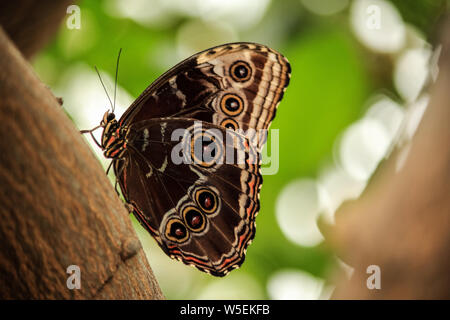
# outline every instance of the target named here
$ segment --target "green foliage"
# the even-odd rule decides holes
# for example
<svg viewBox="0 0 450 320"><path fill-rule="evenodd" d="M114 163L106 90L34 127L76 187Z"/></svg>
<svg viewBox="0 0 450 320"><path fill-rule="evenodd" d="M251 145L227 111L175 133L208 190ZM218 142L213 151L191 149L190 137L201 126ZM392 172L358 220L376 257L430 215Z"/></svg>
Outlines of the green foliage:
<svg viewBox="0 0 450 320"><path fill-rule="evenodd" d="M442 13L448 11L450 2L447 0L414 0L410 1L398 0L390 0L397 7L405 21L415 26L424 33L427 37L431 36Z"/></svg>

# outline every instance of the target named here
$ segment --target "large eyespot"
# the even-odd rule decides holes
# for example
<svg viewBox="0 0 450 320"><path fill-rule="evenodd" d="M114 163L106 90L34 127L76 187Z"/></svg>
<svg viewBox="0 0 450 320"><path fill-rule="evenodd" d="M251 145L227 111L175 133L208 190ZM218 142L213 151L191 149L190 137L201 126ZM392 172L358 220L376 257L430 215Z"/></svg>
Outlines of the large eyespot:
<svg viewBox="0 0 450 320"><path fill-rule="evenodd" d="M228 129L235 130L239 129L239 125L238 124L235 120L230 118L225 118L220 124Z"/></svg>
<svg viewBox="0 0 450 320"><path fill-rule="evenodd" d="M193 206L188 206L183 209L182 213L185 223L190 230L194 232L199 232L203 231L206 225L206 219L203 214L200 210Z"/></svg>
<svg viewBox="0 0 450 320"><path fill-rule="evenodd" d="M191 140L190 150L192 159L194 163L199 165L203 167L211 167L222 162L221 160L223 156L223 146L220 136L210 133L208 129L208 131L196 132Z"/></svg>
<svg viewBox="0 0 450 320"><path fill-rule="evenodd" d="M252 72L250 67L246 62L242 61L236 61L230 68L230 74L233 79L234 80L238 82L244 82L250 79L251 77Z"/></svg>
<svg viewBox="0 0 450 320"><path fill-rule="evenodd" d="M168 239L174 242L178 243L182 243L189 239L189 232L186 227L181 220L176 218L172 218L167 222L165 230L165 234Z"/></svg>
<svg viewBox="0 0 450 320"><path fill-rule="evenodd" d="M221 109L226 115L230 116L234 116L238 115L243 111L244 105L242 99L238 96L234 94L226 94L222 97L221 104Z"/></svg>
<svg viewBox="0 0 450 320"><path fill-rule="evenodd" d="M218 199L216 193L211 190L207 188L201 188L195 191L195 200L197 204L205 213L210 214L216 212L216 211L218 207Z"/></svg>

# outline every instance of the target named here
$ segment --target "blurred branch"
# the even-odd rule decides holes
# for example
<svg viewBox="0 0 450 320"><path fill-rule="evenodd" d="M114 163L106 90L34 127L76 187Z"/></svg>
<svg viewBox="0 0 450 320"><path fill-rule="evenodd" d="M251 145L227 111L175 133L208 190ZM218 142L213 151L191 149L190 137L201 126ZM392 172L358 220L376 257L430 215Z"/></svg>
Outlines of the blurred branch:
<svg viewBox="0 0 450 320"><path fill-rule="evenodd" d="M358 199L344 204L336 213L336 225L330 236L331 242L337 247L341 258L355 269L351 279L341 278L334 294L334 299L450 299L450 291L450 132L450 18L441 28L442 49L440 59L440 71L437 81L431 89L431 99L419 126L408 146L398 146L377 171L362 196ZM370 275L366 271L369 265L378 265L381 270L381 289L368 290L366 282ZM402 165L401 157L407 154Z"/></svg>
<svg viewBox="0 0 450 320"><path fill-rule="evenodd" d="M109 299L159 299L163 297L130 221L126 210L116 194L99 163L77 130L64 113L54 96L39 79L0 26L0 117L1 121L0 132L0 217L0 299L88 299L92 298ZM69 265L78 265L81 271L81 289L69 290L66 284L69 275L65 272ZM42 36L36 35L37 42L30 41L20 42L28 56L42 46Z"/></svg>
<svg viewBox="0 0 450 320"><path fill-rule="evenodd" d="M16 0L14 1L0 1L0 23L5 31L24 56L28 59L43 48L57 31L60 27L60 23L65 16L67 7L77 1L64 0L60 1L44 0L40 1L32 0Z"/></svg>

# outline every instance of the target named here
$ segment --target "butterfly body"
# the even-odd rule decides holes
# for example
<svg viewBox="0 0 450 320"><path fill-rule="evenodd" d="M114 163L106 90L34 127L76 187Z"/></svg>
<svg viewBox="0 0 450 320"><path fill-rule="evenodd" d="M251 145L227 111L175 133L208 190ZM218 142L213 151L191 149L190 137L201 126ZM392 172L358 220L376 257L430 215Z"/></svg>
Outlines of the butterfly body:
<svg viewBox="0 0 450 320"><path fill-rule="evenodd" d="M147 88L117 121L113 113L106 112L101 124L103 131L101 144L105 157L113 159L113 167L124 198L133 208L133 213L144 228L149 232L168 255L216 276L223 276L243 262L247 247L255 236L255 218L259 210L259 191L262 184L260 151L264 142L257 132L267 130L275 114L277 106L289 81L290 69L288 62L282 55L264 46L250 43L235 43L212 48L187 59L168 71Z"/></svg>

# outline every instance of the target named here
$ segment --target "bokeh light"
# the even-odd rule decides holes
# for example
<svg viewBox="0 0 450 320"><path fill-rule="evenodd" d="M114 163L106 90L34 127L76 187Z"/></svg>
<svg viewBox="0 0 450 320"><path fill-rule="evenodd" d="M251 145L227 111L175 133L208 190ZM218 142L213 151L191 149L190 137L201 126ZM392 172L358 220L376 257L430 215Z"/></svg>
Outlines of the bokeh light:
<svg viewBox="0 0 450 320"><path fill-rule="evenodd" d="M392 53L401 49L405 43L406 37L405 25L398 11L390 2L382 0L355 0L352 5L351 10L351 23L354 33L362 43L372 50L384 53Z"/></svg>
<svg viewBox="0 0 450 320"><path fill-rule="evenodd" d="M366 185L366 181L354 178L354 177L339 165L332 164L326 166L320 170L318 180L318 182L323 189L325 194L324 209L321 213L321 217L325 218L327 223L334 224L334 213L345 200L356 199L361 193Z"/></svg>
<svg viewBox="0 0 450 320"><path fill-rule="evenodd" d="M281 270L270 277L267 286L270 298L276 300L318 300L321 296L324 290L324 279L319 279L305 272L298 270Z"/></svg>
<svg viewBox="0 0 450 320"><path fill-rule="evenodd" d="M378 163L384 156L389 146L390 142L389 136L386 129L377 121L373 119L362 119L356 123L352 124L344 133L340 143L339 154L339 160L344 169L354 178L360 180L367 180L371 175Z"/></svg>
<svg viewBox="0 0 450 320"><path fill-rule="evenodd" d="M384 95L378 95L373 98L373 103L366 112L365 117L371 119L378 121L386 130L386 134L388 135L390 140L391 140L399 133L399 129L403 121L404 117L404 110L401 105L390 98Z"/></svg>
<svg viewBox="0 0 450 320"><path fill-rule="evenodd" d="M417 99L429 75L429 61L431 54L431 50L427 48L415 48L405 51L398 59L394 73L394 82L397 89L400 94L405 101L411 102Z"/></svg>
<svg viewBox="0 0 450 320"><path fill-rule="evenodd" d="M323 194L320 187L314 180L308 179L300 179L292 182L284 187L277 199L276 206L276 215L278 223L285 236L292 241L300 245L307 246L313 246L318 244L323 238L317 226L316 222L317 218L323 207Z"/></svg>

